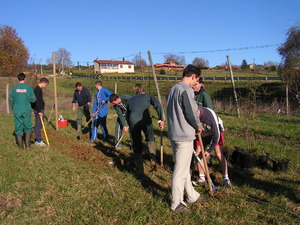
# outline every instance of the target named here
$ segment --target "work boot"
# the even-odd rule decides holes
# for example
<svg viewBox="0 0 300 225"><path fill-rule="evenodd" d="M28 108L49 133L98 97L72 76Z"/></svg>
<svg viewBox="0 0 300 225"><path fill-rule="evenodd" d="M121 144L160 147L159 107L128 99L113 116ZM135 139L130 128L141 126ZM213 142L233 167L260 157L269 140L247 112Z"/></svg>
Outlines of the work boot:
<svg viewBox="0 0 300 225"><path fill-rule="evenodd" d="M18 145L20 149L24 149L23 142L23 136L17 135L16 135L16 140Z"/></svg>
<svg viewBox="0 0 300 225"><path fill-rule="evenodd" d="M143 160L142 153L136 153L138 154L134 154L136 166L137 167L137 171L138 175L144 175L144 171Z"/></svg>
<svg viewBox="0 0 300 225"><path fill-rule="evenodd" d="M154 141L150 141L149 143L148 141L148 147L150 155L150 159L151 167L152 170L156 170L156 146Z"/></svg>
<svg viewBox="0 0 300 225"><path fill-rule="evenodd" d="M31 132L25 132L25 141L26 149L31 149Z"/></svg>

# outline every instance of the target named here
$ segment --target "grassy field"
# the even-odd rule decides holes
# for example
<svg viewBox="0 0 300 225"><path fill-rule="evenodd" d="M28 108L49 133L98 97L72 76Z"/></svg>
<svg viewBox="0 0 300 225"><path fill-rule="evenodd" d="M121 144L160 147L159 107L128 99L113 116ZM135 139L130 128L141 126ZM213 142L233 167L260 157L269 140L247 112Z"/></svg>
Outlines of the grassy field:
<svg viewBox="0 0 300 225"><path fill-rule="evenodd" d="M3 130L0 139L0 224L205 224L298 224L300 216L300 156L299 152L300 120L299 116L274 115L262 113L243 112L239 119L228 111L218 110L219 115L224 121L226 137L225 150L230 153L237 147L244 149L255 149L259 154L269 153L271 158L280 157L286 157L290 160L288 172L273 172L271 161L266 169L255 167L251 169L242 169L238 166L229 164L229 175L233 184L232 191L220 188L215 197L201 204L192 205L190 214L182 215L174 214L169 208L171 196L170 189L172 175L173 161L169 142L166 136L167 127L164 132L164 167L159 166L156 172L151 172L149 162L145 153L145 177L136 177L128 135L125 136L121 150L113 151L113 137L107 142L97 141L95 145L89 142L88 133L85 133L79 142L76 138L75 123L76 114L71 111L71 100L76 80L71 79L58 79L59 113L69 120L69 126L55 131L51 125L47 129L51 147L41 148L33 146L32 150L20 151L15 143L13 135L13 114L1 114L0 123ZM220 167L214 157L210 171L216 185L220 185L221 181ZM46 115L49 115L53 102L53 81L44 92L47 106ZM125 81L118 84L118 93L124 93L131 94L134 82ZM109 135L113 135L116 118L114 110L110 108L108 118ZM94 80L79 80L94 93L93 84ZM169 82L160 83L163 95L173 83ZM202 194L208 195L208 191L206 187L195 187ZM104 86L114 90L114 82L105 81ZM154 86L149 85L150 92L155 92ZM157 122L157 116L153 112L153 122ZM156 126L156 140L160 140ZM157 149L161 148L157 141Z"/></svg>

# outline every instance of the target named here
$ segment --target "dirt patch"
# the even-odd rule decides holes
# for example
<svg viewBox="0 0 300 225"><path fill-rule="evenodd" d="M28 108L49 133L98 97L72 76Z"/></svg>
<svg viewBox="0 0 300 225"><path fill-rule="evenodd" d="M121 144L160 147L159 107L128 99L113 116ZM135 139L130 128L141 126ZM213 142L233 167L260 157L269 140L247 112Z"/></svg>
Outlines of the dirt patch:
<svg viewBox="0 0 300 225"><path fill-rule="evenodd" d="M21 206L21 201L18 197L13 195L14 194L9 193L5 195L0 197L0 219L2 219L6 217L8 213Z"/></svg>
<svg viewBox="0 0 300 225"><path fill-rule="evenodd" d="M112 156L111 152L113 149L112 147L104 145L102 146L100 141L99 144L90 143L89 139L86 135L82 135L80 140L77 140L77 138L74 134L74 139L68 138L64 136L61 132L57 131L46 131L53 141L50 143L50 147L61 148L63 154L81 160L88 161L93 164L99 166L108 166L111 160L110 156Z"/></svg>

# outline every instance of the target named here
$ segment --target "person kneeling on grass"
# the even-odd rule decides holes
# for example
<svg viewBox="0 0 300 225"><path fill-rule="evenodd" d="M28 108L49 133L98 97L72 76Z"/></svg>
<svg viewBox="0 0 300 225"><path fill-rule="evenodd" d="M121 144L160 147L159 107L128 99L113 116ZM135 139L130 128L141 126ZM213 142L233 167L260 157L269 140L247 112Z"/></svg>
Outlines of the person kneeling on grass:
<svg viewBox="0 0 300 225"><path fill-rule="evenodd" d="M227 188L232 188L230 180L228 176L228 170L227 161L223 153L221 146L225 145L224 144L224 131L223 122L217 115L214 111L208 108L199 106L199 114L200 121L203 126L203 130L201 134L202 140L204 146L208 145L205 151L206 158L210 158L210 153L214 150L221 167L223 176L223 185ZM199 179L196 181L191 182L196 185L205 183L205 177L204 172L199 162L197 162L197 166L199 171ZM200 154L201 151L200 146L200 141L196 139L196 154Z"/></svg>

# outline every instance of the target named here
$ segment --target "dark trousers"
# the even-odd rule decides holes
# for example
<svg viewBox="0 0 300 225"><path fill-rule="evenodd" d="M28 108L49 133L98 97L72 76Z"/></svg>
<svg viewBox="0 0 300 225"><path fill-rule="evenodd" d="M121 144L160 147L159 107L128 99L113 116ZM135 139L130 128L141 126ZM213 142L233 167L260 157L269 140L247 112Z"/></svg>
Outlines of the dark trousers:
<svg viewBox="0 0 300 225"><path fill-rule="evenodd" d="M87 117L86 118L86 122L88 122L89 121L91 117L89 109L89 107L82 106L78 106L77 115L77 121L76 119L77 125L77 130L80 131L81 131L82 121L83 116Z"/></svg>
<svg viewBox="0 0 300 225"><path fill-rule="evenodd" d="M142 130L144 134L146 139L144 140L147 142L154 141L154 133L153 128L152 121L149 123L145 123L141 121L132 126L130 126L130 132L132 140L133 150L135 154L142 153L143 149L142 136Z"/></svg>
<svg viewBox="0 0 300 225"><path fill-rule="evenodd" d="M92 128L91 133L91 140L95 140L97 138L98 132L98 130L99 124L102 131L103 140L104 139L106 139L108 134L108 132L106 124L106 120L107 116L103 117L98 117L93 120Z"/></svg>
<svg viewBox="0 0 300 225"><path fill-rule="evenodd" d="M34 111L35 119L35 123L34 132L35 130L36 139L37 141L41 141L42 140L41 135L42 124L41 121L40 117L37 111L35 109ZM42 111L43 115L42 119L44 119L44 112L42 109L41 113Z"/></svg>

